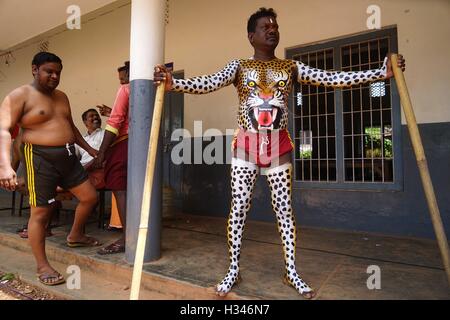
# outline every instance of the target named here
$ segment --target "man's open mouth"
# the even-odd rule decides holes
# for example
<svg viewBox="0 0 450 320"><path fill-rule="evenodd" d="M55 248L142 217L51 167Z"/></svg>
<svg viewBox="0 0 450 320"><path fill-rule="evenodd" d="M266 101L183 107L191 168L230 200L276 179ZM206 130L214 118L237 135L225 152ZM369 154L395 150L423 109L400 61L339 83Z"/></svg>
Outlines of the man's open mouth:
<svg viewBox="0 0 450 320"><path fill-rule="evenodd" d="M258 129L273 129L273 123L275 118L276 120L277 112L278 112L277 108L266 108L262 107L258 108L253 108L255 119L257 119L259 127Z"/></svg>

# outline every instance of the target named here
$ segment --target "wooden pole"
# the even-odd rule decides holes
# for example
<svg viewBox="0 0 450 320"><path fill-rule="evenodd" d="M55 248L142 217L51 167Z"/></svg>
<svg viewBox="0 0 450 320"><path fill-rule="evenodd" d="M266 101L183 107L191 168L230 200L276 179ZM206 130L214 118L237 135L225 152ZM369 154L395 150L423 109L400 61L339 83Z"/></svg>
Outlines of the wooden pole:
<svg viewBox="0 0 450 320"><path fill-rule="evenodd" d="M410 136L417 162L421 178L427 201L430 214L443 262L448 281L450 286L450 267L449 248L436 199L422 143L416 120L402 70L397 66L398 58L396 54L391 55L391 62L403 109L405 115Z"/></svg>
<svg viewBox="0 0 450 320"><path fill-rule="evenodd" d="M130 300L138 300L140 288L144 255L148 230L149 214L151 199L154 173L159 136L161 121L164 98L165 85L163 81L157 88L156 92L154 108L148 149L146 170L141 208L141 215L139 229L132 280L130 295Z"/></svg>

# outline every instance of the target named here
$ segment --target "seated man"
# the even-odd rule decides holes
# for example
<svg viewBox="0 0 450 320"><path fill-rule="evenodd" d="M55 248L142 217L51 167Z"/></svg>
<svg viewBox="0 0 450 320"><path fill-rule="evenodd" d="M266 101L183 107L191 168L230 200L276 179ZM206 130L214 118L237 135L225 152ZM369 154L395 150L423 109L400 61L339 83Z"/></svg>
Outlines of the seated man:
<svg viewBox="0 0 450 320"><path fill-rule="evenodd" d="M101 118L97 110L93 109L87 109L82 115L82 119L87 129L87 133L83 137L86 142L94 149L98 150L100 147L104 136L105 130L101 128ZM96 189L101 189L105 187L104 180L104 172L103 168L98 169L94 169L92 165L94 158L86 151L77 145L75 145L77 155L79 156L80 162L85 169L88 173L89 179Z"/></svg>
<svg viewBox="0 0 450 320"><path fill-rule="evenodd" d="M87 109L82 115L82 119L88 131L83 137L90 146L95 149L99 149L103 140L105 130L101 128L101 118L96 109ZM76 151L80 158L80 162L87 171L91 182L95 187L97 189L101 189L105 187L104 176L104 168L94 169L92 165L94 158L88 154L85 150L76 145ZM108 230L121 230L122 228L118 214L114 195L112 195L111 221L109 224Z"/></svg>

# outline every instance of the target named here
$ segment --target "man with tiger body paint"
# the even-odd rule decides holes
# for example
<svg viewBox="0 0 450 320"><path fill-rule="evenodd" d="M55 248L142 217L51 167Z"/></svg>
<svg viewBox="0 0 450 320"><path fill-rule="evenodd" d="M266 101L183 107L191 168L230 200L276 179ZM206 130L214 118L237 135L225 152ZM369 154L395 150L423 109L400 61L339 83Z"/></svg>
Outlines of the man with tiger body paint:
<svg viewBox="0 0 450 320"><path fill-rule="evenodd" d="M292 166L291 161L292 143L287 130L288 118L288 98L294 81L312 85L335 87L342 87L386 79L393 76L389 59L385 58L383 65L380 69L355 72L329 71L312 68L298 61L280 59L275 56L275 50L279 42L279 34L276 14L273 9L261 8L249 18L247 26L248 38L255 51L252 58L232 60L220 71L214 74L184 79L174 79L162 64L155 67L154 79L156 86L164 80L166 90L195 94L206 94L232 84L236 87L239 99L238 122L238 129L232 145L233 155L231 166L231 207L227 228L230 265L224 278L216 286L216 293L221 296L225 296L240 279L239 263L243 232L255 182L258 174L266 175L271 192L272 204L278 223L278 228L283 246L285 266L284 282L292 287L307 300L315 297L315 292L300 276L296 270L295 261L296 235L295 217L291 206ZM400 55L399 66L404 67L404 60Z"/></svg>

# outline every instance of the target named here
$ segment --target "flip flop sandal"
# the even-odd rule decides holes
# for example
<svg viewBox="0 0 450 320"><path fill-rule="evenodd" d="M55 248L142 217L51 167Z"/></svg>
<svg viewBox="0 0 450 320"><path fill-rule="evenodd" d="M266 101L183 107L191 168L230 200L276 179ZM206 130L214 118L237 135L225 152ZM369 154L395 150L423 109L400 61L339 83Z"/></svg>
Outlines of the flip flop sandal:
<svg viewBox="0 0 450 320"><path fill-rule="evenodd" d="M37 279L43 284L49 286L53 286L61 284L65 282L65 280L63 276L61 274L57 273L52 274L50 273L40 273L42 274L37 274Z"/></svg>
<svg viewBox="0 0 450 320"><path fill-rule="evenodd" d="M101 245L100 241L92 237L87 237L86 240L88 241L67 241L67 246L72 248L81 247L94 247L99 246Z"/></svg>
<svg viewBox="0 0 450 320"><path fill-rule="evenodd" d="M125 245L123 244L114 243L110 245L99 250L97 253L101 255L113 254L125 252Z"/></svg>

